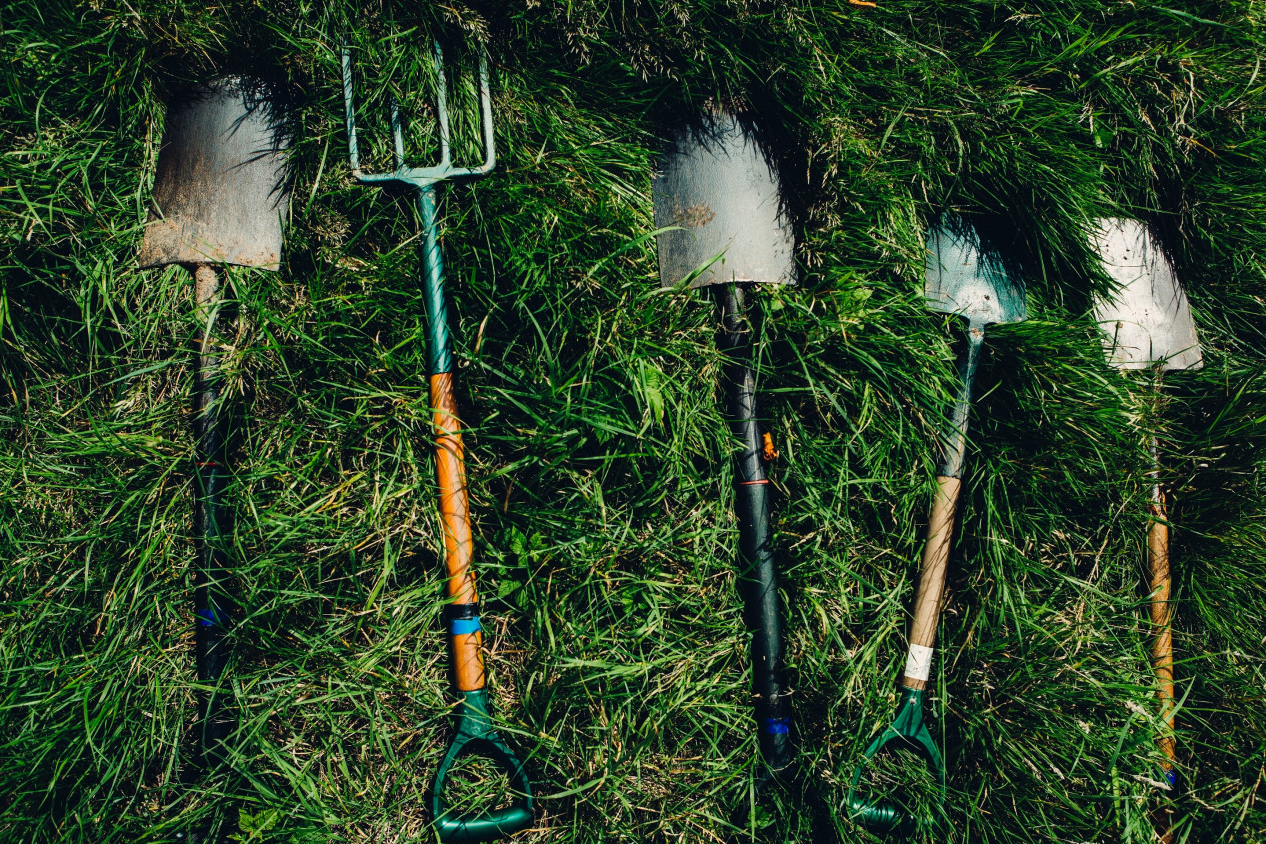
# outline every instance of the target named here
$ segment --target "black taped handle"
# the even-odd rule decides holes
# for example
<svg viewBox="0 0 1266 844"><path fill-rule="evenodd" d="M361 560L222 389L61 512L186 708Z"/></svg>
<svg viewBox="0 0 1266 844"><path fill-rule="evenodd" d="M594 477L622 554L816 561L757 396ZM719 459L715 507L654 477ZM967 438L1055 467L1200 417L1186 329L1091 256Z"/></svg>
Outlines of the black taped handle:
<svg viewBox="0 0 1266 844"><path fill-rule="evenodd" d="M229 659L226 636L231 620L231 607L227 587L231 564L226 545L229 532L226 515L221 506L221 494L228 479L225 428L219 392L219 360L212 351L214 325L213 321L201 339L192 405L195 442L193 537L197 562L194 576L196 629L195 637L197 677L200 682L213 687L219 684ZM223 692L210 691L200 700L199 749L203 766L214 766L223 760L223 745L235 725L225 706ZM210 284L213 292L218 285L212 267L198 267L197 278L200 287Z"/></svg>
<svg viewBox="0 0 1266 844"><path fill-rule="evenodd" d="M779 603L777 569L772 549L772 530L770 516L770 490L764 458L764 441L758 417L755 374L746 361L751 352L750 329L744 314L743 291L737 284L724 284L717 291L722 324L719 346L730 359L725 372L731 430L742 446L736 457L735 508L739 523L742 580L748 625L752 632L752 690L756 698L757 727L762 756L771 770L778 771L790 766L793 756L790 715L786 699L783 635Z"/></svg>

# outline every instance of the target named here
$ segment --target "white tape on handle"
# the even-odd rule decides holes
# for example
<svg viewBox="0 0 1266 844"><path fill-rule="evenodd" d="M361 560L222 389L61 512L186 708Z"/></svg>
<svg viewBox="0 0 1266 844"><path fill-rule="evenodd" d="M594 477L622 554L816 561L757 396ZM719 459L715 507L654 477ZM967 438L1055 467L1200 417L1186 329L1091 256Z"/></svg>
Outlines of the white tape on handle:
<svg viewBox="0 0 1266 844"><path fill-rule="evenodd" d="M907 661L904 673L905 677L912 680L929 681L932 663L933 647L911 644L909 648Z"/></svg>

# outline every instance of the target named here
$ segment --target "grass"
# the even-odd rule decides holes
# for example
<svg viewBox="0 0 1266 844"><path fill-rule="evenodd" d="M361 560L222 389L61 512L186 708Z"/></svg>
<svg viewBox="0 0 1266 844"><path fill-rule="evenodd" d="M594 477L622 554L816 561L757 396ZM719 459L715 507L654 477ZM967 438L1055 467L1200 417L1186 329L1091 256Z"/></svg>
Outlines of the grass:
<svg viewBox="0 0 1266 844"><path fill-rule="evenodd" d="M0 485L0 841L168 841L215 818L249 841L429 841L426 793L449 726L415 215L407 198L356 186L346 167L337 49L346 34L357 54L361 117L373 167L384 163L384 102L395 93L414 136L429 130L429 36L444 33L454 64L469 71L471 39L490 40L500 166L487 180L443 190L442 212L493 695L503 733L527 760L541 811L527 842L746 841L875 840L846 821L842 801L868 738L891 717L935 456L931 447L952 395L960 325L921 304L922 230L946 206L971 216L1028 281L1030 320L989 330L929 711L949 772L948 823L916 840L1150 842L1160 774L1145 626L1146 432L1158 432L1173 521L1181 783L1171 794L1179 840L1263 842L1266 723L1261 632L1266 621L1263 261L1266 237L1260 4L883 0L875 10L838 3L415 4L115 2L0 5ZM239 619L229 693L241 719L229 770L198 777L192 767L194 715L189 397L195 319L188 273L134 267L167 97L187 80L250 68L268 73L286 95L293 133L291 217L282 272L229 271L239 321L225 367L236 412L233 546ZM732 445L720 410L714 313L695 294L658 291L649 184L663 136L710 99L752 112L781 169L798 230L802 286L754 296L764 412L777 445L775 510L802 782L758 795L730 496ZM1154 385L1105 367L1088 311L1090 293L1105 283L1084 240L1094 217L1140 215L1163 232L1200 324L1206 367ZM467 795L501 800L497 776L468 765ZM729 821L742 800L756 807L740 830Z"/></svg>

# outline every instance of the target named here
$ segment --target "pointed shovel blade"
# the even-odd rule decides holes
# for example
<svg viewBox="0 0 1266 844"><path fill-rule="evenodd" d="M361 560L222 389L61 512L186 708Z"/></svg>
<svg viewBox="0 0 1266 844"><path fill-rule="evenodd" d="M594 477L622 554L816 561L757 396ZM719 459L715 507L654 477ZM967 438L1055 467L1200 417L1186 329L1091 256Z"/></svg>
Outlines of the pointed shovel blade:
<svg viewBox="0 0 1266 844"><path fill-rule="evenodd" d="M221 263L277 269L282 247L282 214L288 205L284 153L288 145L271 104L258 85L234 77L192 90L169 107L158 163L149 222L145 229L139 261L141 268L175 263L192 264Z"/></svg>
<svg viewBox="0 0 1266 844"><path fill-rule="evenodd" d="M795 284L796 276L792 227L780 208L779 183L752 135L746 133L732 115L712 114L701 138L688 133L681 136L652 182L656 228L679 227L658 235L661 286L674 287L688 279L691 287L737 282Z"/></svg>
<svg viewBox="0 0 1266 844"><path fill-rule="evenodd" d="M1025 291L1021 281L1010 278L998 259L982 253L978 235L973 226L946 216L928 234L926 254L925 298L931 311L961 315L973 326L1023 321L1026 317Z"/></svg>
<svg viewBox="0 0 1266 844"><path fill-rule="evenodd" d="M1104 263L1107 272L1119 286L1112 296L1096 296L1093 316L1103 332L1105 356L1110 364L1119 369L1146 369L1158 366L1164 371L1198 369L1203 364L1201 349L1187 298L1169 262L1140 221L1126 218L1107 218L1100 221L1092 240Z"/></svg>

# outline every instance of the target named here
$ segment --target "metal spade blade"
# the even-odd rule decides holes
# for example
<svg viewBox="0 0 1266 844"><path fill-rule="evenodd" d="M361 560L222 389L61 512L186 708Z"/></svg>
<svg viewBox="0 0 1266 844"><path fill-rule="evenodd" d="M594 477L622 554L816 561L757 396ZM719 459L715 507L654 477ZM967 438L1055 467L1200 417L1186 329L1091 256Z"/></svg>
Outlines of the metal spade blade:
<svg viewBox="0 0 1266 844"><path fill-rule="evenodd" d="M971 326L983 328L987 324L1023 321L1027 316L1023 286L1011 280L996 259L982 254L978 236L972 226L950 225L949 219L942 219L928 235L926 260L925 293L928 307L931 311L963 315Z"/></svg>
<svg viewBox="0 0 1266 844"><path fill-rule="evenodd" d="M230 264L278 269L282 244L281 216L286 207L285 155L289 143L264 91L256 83L232 77L195 88L169 106L162 147L159 155L150 219L145 228L139 261L141 268L172 264Z"/></svg>
<svg viewBox="0 0 1266 844"><path fill-rule="evenodd" d="M730 114L711 114L702 137L684 133L652 182L656 228L681 227L658 235L661 287L674 287L689 278L691 287L737 282L796 283L793 229L780 207L778 181L756 142Z"/></svg>
<svg viewBox="0 0 1266 844"><path fill-rule="evenodd" d="M1110 364L1119 369L1148 369L1159 365L1163 371L1197 369L1202 366L1202 354L1187 298L1169 262L1140 221L1122 218L1101 219L1093 240L1108 273L1120 285L1112 297L1095 297L1094 318L1104 333L1105 354Z"/></svg>

